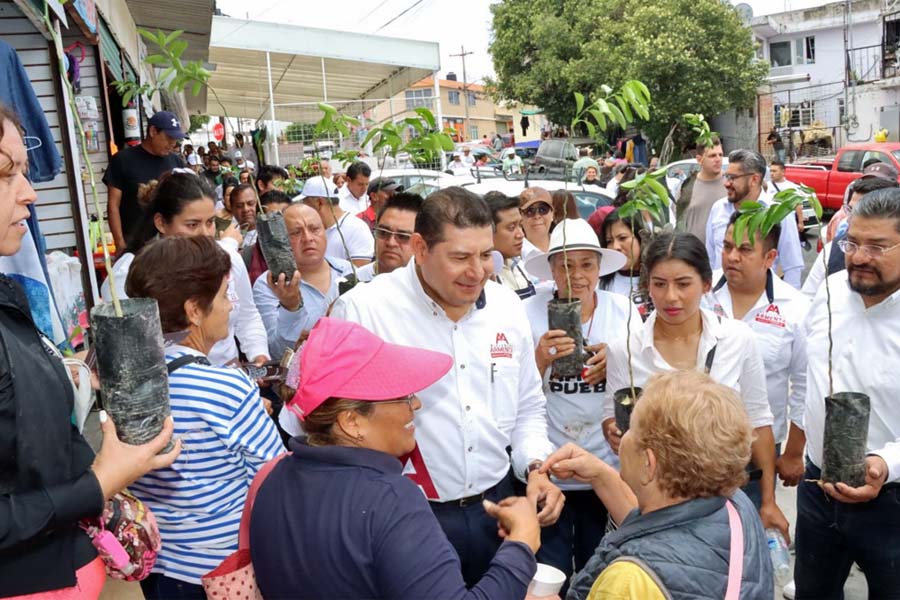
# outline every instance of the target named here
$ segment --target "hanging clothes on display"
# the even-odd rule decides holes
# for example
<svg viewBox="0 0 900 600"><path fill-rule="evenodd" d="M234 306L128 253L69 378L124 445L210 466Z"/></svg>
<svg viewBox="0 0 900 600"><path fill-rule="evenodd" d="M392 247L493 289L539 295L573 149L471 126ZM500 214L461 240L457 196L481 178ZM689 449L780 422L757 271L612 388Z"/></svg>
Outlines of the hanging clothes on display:
<svg viewBox="0 0 900 600"><path fill-rule="evenodd" d="M0 79L4 82L0 89L0 101L14 110L18 116L25 133L25 145L32 150L28 151L29 164L29 179L34 183L51 181L60 173L62 160L56 147L53 136L43 110L29 80L26 71L14 49L7 43L0 39Z"/></svg>
<svg viewBox="0 0 900 600"><path fill-rule="evenodd" d="M639 133L632 138L634 157L634 162L639 163L645 166L648 166L647 148L646 141L640 133Z"/></svg>
<svg viewBox="0 0 900 600"><path fill-rule="evenodd" d="M522 136L523 138L527 136L527 130L530 126L530 121L527 115L523 115L520 121L520 125L522 132Z"/></svg>

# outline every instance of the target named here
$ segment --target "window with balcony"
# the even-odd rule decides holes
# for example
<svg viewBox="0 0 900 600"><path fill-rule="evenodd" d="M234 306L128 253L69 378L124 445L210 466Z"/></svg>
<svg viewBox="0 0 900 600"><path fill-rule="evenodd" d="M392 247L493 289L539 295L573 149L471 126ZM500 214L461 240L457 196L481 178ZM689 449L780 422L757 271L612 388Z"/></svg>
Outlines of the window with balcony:
<svg viewBox="0 0 900 600"><path fill-rule="evenodd" d="M452 90L448 92L448 98L449 104L454 105L460 105L460 92Z"/></svg>

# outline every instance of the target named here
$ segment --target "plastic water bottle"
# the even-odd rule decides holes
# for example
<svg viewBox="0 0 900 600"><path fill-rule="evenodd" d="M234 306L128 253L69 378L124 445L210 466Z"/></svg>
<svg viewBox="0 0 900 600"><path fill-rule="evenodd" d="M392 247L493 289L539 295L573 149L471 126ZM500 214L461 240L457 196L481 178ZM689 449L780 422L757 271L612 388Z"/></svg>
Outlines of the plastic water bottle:
<svg viewBox="0 0 900 600"><path fill-rule="evenodd" d="M774 576L778 584L782 586L791 580L791 570L789 549L785 540L780 531L771 528L765 530L767 542L773 567Z"/></svg>

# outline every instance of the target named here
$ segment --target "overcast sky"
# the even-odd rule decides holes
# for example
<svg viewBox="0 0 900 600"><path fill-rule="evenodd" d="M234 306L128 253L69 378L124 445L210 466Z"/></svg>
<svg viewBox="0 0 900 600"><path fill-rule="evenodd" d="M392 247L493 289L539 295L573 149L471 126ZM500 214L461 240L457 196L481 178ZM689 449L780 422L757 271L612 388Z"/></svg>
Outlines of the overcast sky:
<svg viewBox="0 0 900 600"><path fill-rule="evenodd" d="M441 77L454 70L462 81L462 63L460 58L451 55L460 53L461 46L474 53L466 57L466 68L469 81L480 81L483 77L494 74L488 50L491 20L490 6L495 0L331 0L325 2L298 2L294 0L217 0L217 5L224 13L236 18L245 18L330 29L334 29L439 42L441 51ZM753 8L755 16L827 4L820 0L745 0Z"/></svg>

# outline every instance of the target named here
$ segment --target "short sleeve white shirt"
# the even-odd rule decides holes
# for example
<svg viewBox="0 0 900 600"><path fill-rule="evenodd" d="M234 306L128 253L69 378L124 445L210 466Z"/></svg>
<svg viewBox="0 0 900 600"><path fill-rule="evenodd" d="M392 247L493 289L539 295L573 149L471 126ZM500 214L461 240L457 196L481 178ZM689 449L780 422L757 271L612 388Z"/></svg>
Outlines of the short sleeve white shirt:
<svg viewBox="0 0 900 600"><path fill-rule="evenodd" d="M544 394L534 358L534 345L523 305L514 292L492 281L486 283L482 299L459 321L452 321L440 306L426 294L416 272L415 261L411 260L407 266L381 275L341 296L332 308L331 316L359 323L386 341L445 353L454 357L454 365L444 377L418 394L424 407L416 414L417 451L405 461L405 471L423 490L430 500L454 500L482 493L496 484L509 472L510 459L505 448L511 446L514 471L521 478L530 461L545 459L553 449L547 435Z"/></svg>
<svg viewBox="0 0 900 600"><path fill-rule="evenodd" d="M618 458L608 444L603 434L601 414L606 390L606 380L590 386L584 382L581 376L558 379L551 377L551 368L547 368L543 381L546 406L548 432L551 443L557 448L569 442L575 443L617 469ZM598 289L596 293L596 307L590 321L581 325L586 345L607 344L625 336L630 304L625 297ZM549 328L547 307L554 294L551 290L543 290L523 302L532 330L532 338L536 346ZM589 484L569 480L556 482L561 489L590 489ZM640 324L642 320L632 304L632 326Z"/></svg>
<svg viewBox="0 0 900 600"><path fill-rule="evenodd" d="M774 418L773 433L776 444L786 439L788 419L803 430L803 413L806 391L806 379L807 361L804 325L810 304L805 296L769 271L770 290L763 292L757 302L741 319L754 333L765 367L767 393L770 407ZM733 320L734 314L731 294L720 270L713 273L715 286L704 299L705 306L717 314Z"/></svg>
<svg viewBox="0 0 900 600"><path fill-rule="evenodd" d="M369 199L367 193L358 198L354 196L350 190L348 185L344 184L338 191L339 205L341 209L353 215L363 212L369 207Z"/></svg>
<svg viewBox="0 0 900 600"><path fill-rule="evenodd" d="M330 227L326 231L327 246L325 256L345 260L374 260L374 238L368 226L365 222L349 213L345 213ZM343 243L340 236L343 235ZM343 244L346 243L346 250Z"/></svg>

